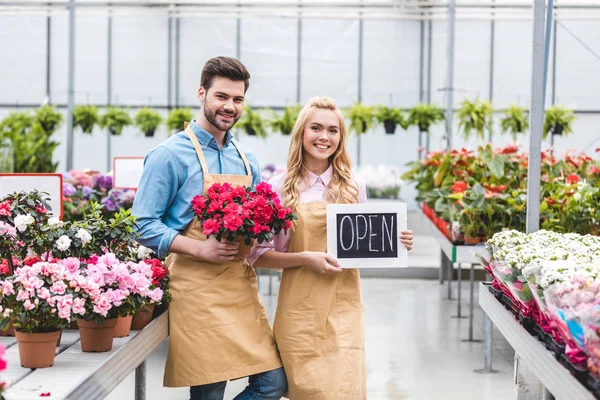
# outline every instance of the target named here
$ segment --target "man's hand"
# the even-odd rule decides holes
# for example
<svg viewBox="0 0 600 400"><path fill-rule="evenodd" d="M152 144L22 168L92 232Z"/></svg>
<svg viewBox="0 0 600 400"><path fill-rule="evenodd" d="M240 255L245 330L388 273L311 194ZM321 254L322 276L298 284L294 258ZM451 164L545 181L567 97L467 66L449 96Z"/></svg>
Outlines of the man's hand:
<svg viewBox="0 0 600 400"><path fill-rule="evenodd" d="M413 232L410 230L405 230L407 231L402 231L399 238L400 238L400 242L406 247L408 251L412 250L413 240Z"/></svg>
<svg viewBox="0 0 600 400"><path fill-rule="evenodd" d="M239 242L217 241L214 236L212 236L204 241L198 241L198 245L196 249L196 256L208 262L215 263L222 263L234 260L238 252Z"/></svg>
<svg viewBox="0 0 600 400"><path fill-rule="evenodd" d="M305 264L313 269L317 272L321 274L333 274L341 272L342 270L338 261L326 253L318 252L304 252L303 255L305 259Z"/></svg>

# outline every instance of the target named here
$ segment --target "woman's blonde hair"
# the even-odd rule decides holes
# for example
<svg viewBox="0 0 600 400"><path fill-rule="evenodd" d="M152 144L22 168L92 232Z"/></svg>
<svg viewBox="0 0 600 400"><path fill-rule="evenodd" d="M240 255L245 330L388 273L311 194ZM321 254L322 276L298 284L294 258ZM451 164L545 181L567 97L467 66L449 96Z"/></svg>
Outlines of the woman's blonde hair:
<svg viewBox="0 0 600 400"><path fill-rule="evenodd" d="M298 205L300 196L299 184L303 181L307 182L308 175L305 165L303 144L304 132L316 110L320 109L333 111L338 116L340 140L337 148L329 160L333 168L333 174L327 195L327 200L336 203L356 203L358 199L358 187L353 181L351 170L351 163L349 155L346 149L347 131L343 116L333 99L326 97L312 97L305 105L300 112L295 124L291 137L287 163L287 171L282 196L284 205L293 209Z"/></svg>

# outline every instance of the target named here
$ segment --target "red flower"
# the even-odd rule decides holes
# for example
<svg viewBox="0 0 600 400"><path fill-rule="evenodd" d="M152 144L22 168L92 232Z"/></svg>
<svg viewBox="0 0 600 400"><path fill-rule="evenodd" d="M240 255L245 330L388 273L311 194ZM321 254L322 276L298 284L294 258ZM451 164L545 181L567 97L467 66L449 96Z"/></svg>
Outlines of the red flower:
<svg viewBox="0 0 600 400"><path fill-rule="evenodd" d="M92 254L89 258L88 260L88 264L96 265L98 263L98 259L99 259L97 255L96 254Z"/></svg>
<svg viewBox="0 0 600 400"><path fill-rule="evenodd" d="M233 214L227 214L223 219L223 226L227 229L233 232L237 231L243 224L243 220L237 215L232 213Z"/></svg>
<svg viewBox="0 0 600 400"><path fill-rule="evenodd" d="M579 178L578 175L574 174L571 174L566 177L566 183L569 184L575 184L579 182Z"/></svg>
<svg viewBox="0 0 600 400"><path fill-rule="evenodd" d="M27 266L31 266L35 264L36 263L42 261L36 256L32 256L34 257L26 257L23 262L23 264Z"/></svg>
<svg viewBox="0 0 600 400"><path fill-rule="evenodd" d="M40 394L40 397L50 397L51 395L51 393L49 392L44 392Z"/></svg>
<svg viewBox="0 0 600 400"><path fill-rule="evenodd" d="M0 216L10 216L10 209L11 203L7 200L8 201L1 202L0 205Z"/></svg>
<svg viewBox="0 0 600 400"><path fill-rule="evenodd" d="M510 145L509 145L504 148L500 149L500 154L513 154L518 152L518 145L516 144L512 144Z"/></svg>
<svg viewBox="0 0 600 400"><path fill-rule="evenodd" d="M209 219L205 221L204 221L202 225L203 227L203 231L205 235L215 234L219 232L220 228L220 223L217 221L213 219Z"/></svg>
<svg viewBox="0 0 600 400"><path fill-rule="evenodd" d="M44 214L48 212L48 211L44 205L42 204L41 204L36 207L35 211L40 214Z"/></svg>
<svg viewBox="0 0 600 400"><path fill-rule="evenodd" d="M456 181L450 188L450 190L454 192L452 193L462 193L468 189L469 187L468 183L467 183L463 181Z"/></svg>
<svg viewBox="0 0 600 400"><path fill-rule="evenodd" d="M600 174L600 167L599 169L596 165L592 165L589 169L588 173L589 175Z"/></svg>

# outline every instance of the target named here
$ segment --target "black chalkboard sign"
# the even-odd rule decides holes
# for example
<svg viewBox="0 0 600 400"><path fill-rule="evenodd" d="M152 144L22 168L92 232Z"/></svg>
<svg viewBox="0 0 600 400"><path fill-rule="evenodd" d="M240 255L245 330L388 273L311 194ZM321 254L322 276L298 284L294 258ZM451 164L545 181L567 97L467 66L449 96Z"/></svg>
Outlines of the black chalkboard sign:
<svg viewBox="0 0 600 400"><path fill-rule="evenodd" d="M393 213L349 213L343 214L341 213L336 215L337 229L339 236L337 243L337 258L397 258L398 254L398 227L397 214Z"/></svg>
<svg viewBox="0 0 600 400"><path fill-rule="evenodd" d="M390 203L330 204L327 208L327 253L338 260L343 268L394 268L407 266L407 250L399 241L400 232L407 229L407 220L406 203Z"/></svg>

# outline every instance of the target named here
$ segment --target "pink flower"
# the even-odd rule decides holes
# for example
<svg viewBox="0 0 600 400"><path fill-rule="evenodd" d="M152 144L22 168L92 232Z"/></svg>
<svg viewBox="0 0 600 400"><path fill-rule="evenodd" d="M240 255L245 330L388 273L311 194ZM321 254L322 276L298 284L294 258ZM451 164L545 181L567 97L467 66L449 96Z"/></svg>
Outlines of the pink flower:
<svg viewBox="0 0 600 400"><path fill-rule="evenodd" d="M517 280L514 284L515 288L520 291L523 289L523 283Z"/></svg>
<svg viewBox="0 0 600 400"><path fill-rule="evenodd" d="M23 307L28 310L31 310L35 308L35 305L28 299L29 300L25 300L23 304Z"/></svg>
<svg viewBox="0 0 600 400"><path fill-rule="evenodd" d="M56 305L59 311L59 317L63 319L70 320L71 313L71 309L73 304L73 296L69 294L64 296L57 296L56 299L57 300Z"/></svg>
<svg viewBox="0 0 600 400"><path fill-rule="evenodd" d="M7 200L5 201L0 203L0 216L10 216L10 209L11 203Z"/></svg>
<svg viewBox="0 0 600 400"><path fill-rule="evenodd" d="M17 301L22 301L29 300L31 296L30 295L28 291L24 290L19 290L17 294Z"/></svg>
<svg viewBox="0 0 600 400"><path fill-rule="evenodd" d="M83 315L85 314L85 302L86 300L82 298L75 298L73 301L72 311L74 314Z"/></svg>
<svg viewBox="0 0 600 400"><path fill-rule="evenodd" d="M74 257L70 257L59 261L70 273L74 273L78 271L80 267L80 260Z"/></svg>
<svg viewBox="0 0 600 400"><path fill-rule="evenodd" d="M67 285L62 281L58 281L54 283L50 289L53 293L58 294L64 294L67 288Z"/></svg>
<svg viewBox="0 0 600 400"><path fill-rule="evenodd" d="M149 295L150 298L153 303L157 303L160 302L163 296L163 292L160 288L156 288L150 292Z"/></svg>
<svg viewBox="0 0 600 400"><path fill-rule="evenodd" d="M6 295L9 294L14 294L14 288L12 282L8 281L3 281L2 284L2 294Z"/></svg>
<svg viewBox="0 0 600 400"><path fill-rule="evenodd" d="M112 307L110 303L107 298L103 295L102 295L94 301L93 312L102 315L100 316L106 317L108 313L108 312Z"/></svg>
<svg viewBox="0 0 600 400"><path fill-rule="evenodd" d="M106 253L106 254L99 258L99 263L103 263L109 266L115 265L116 264L120 262L113 253Z"/></svg>
<svg viewBox="0 0 600 400"><path fill-rule="evenodd" d="M51 293L50 292L47 288L43 287L39 289L38 288L37 295L41 300L47 300L51 297Z"/></svg>

